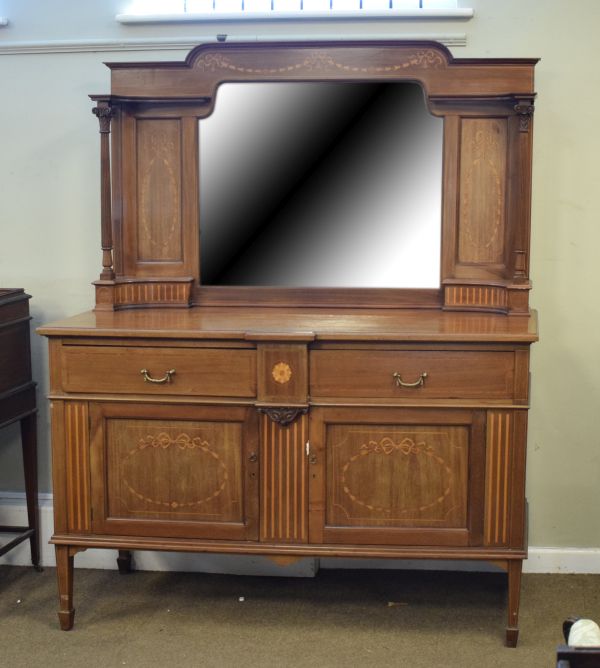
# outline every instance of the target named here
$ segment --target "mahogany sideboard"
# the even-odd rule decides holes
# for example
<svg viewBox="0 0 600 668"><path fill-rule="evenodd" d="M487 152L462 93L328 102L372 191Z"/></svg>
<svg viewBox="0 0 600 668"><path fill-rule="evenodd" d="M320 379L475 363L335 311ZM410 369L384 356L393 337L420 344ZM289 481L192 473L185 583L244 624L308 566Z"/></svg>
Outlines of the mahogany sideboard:
<svg viewBox="0 0 600 668"><path fill-rule="evenodd" d="M39 532L37 486L37 414L35 390L36 385L32 380L29 324L30 320L28 301L31 297L22 289L0 289L0 429L15 422L20 422L28 522L28 526L0 526L0 533L17 534L15 537L0 547L1 556L25 540L29 540L31 551L32 564L39 570Z"/></svg>
<svg viewBox="0 0 600 668"><path fill-rule="evenodd" d="M529 241L534 59L454 59L442 45L418 42L208 45L195 48L183 63L111 63L112 93L94 96L101 135L102 271L96 286L96 310L41 328L50 345L55 532L61 628L73 626L73 557L81 549L103 547L119 550L119 566L126 571L131 549L275 555L480 560L498 565L508 573L507 645L517 645L521 562L526 558L525 473L530 344L537 340L537 318L529 308ZM201 269L202 222L198 122L213 113L217 88L225 82L418 82L430 113L443 119L443 149L440 274L436 289L203 285Z"/></svg>

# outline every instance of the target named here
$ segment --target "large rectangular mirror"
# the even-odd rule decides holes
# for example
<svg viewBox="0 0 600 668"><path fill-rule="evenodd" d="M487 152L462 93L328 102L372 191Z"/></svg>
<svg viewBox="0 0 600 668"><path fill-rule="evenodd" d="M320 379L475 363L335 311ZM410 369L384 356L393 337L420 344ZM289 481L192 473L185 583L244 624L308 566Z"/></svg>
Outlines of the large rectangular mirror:
<svg viewBox="0 0 600 668"><path fill-rule="evenodd" d="M414 83L269 82L265 83L225 83L218 88L213 114L199 122L200 181L200 273L202 285L243 286L318 287L438 288L440 277L443 120L429 113L422 88Z"/></svg>

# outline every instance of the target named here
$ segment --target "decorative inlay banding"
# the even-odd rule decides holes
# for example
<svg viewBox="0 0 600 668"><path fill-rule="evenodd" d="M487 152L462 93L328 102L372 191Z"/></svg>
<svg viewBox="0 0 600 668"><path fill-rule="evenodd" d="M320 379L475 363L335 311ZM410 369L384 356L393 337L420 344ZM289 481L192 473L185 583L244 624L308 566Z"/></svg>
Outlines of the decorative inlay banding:
<svg viewBox="0 0 600 668"><path fill-rule="evenodd" d="M511 456L512 416L510 412L490 411L488 415L487 430L486 479L485 524L485 545L504 545L508 544L509 482Z"/></svg>
<svg viewBox="0 0 600 668"><path fill-rule="evenodd" d="M307 418L304 414L296 421L284 427L271 421L265 413L262 417L261 428L262 454L260 458L261 466L261 540L276 540L282 542L306 542L308 533L307 528L307 467L305 445L308 431L307 426Z"/></svg>
<svg viewBox="0 0 600 668"><path fill-rule="evenodd" d="M65 407L65 418L67 498L68 502L67 514L69 530L77 532L90 532L90 489L88 415L86 402L66 402Z"/></svg>
<svg viewBox="0 0 600 668"><path fill-rule="evenodd" d="M143 303L151 304L166 303L178 303L187 304L189 300L190 287L188 283L173 283L165 282L163 283L153 282L151 283L124 283L116 286L115 301L117 305L121 305Z"/></svg>
<svg viewBox="0 0 600 668"><path fill-rule="evenodd" d="M445 286L445 306L457 306L506 310L508 306L507 292L506 288L493 286Z"/></svg>
<svg viewBox="0 0 600 668"><path fill-rule="evenodd" d="M343 63L324 52L312 53L300 62L286 66L267 68L252 68L236 64L232 58L210 53L200 56L195 62L194 67L202 71L216 72L222 70L246 74L260 74L265 75L288 74L295 71L306 70L310 71L319 70L336 70L368 74L385 73L391 73L411 68L436 69L445 66L446 62L440 53L432 49L423 49L404 56L401 62L396 62L389 65L362 67Z"/></svg>

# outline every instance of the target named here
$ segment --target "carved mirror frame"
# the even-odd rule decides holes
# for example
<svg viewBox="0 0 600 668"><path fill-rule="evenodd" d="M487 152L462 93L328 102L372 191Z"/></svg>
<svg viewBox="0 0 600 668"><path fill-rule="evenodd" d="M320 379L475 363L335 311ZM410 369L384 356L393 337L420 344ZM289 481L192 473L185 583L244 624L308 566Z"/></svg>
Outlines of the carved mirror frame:
<svg viewBox="0 0 600 668"><path fill-rule="evenodd" d="M532 144L533 82L535 59L455 59L445 47L435 42L405 42L209 44L194 48L184 62L111 63L111 95L92 95L101 133L101 198L103 269L96 287L96 310L134 307L226 305L328 306L395 308L436 308L528 314ZM430 112L444 119L440 289L362 288L289 288L201 286L199 282L199 188L198 121L212 113L217 87L224 82L264 82L269 81L410 81L422 85Z"/></svg>

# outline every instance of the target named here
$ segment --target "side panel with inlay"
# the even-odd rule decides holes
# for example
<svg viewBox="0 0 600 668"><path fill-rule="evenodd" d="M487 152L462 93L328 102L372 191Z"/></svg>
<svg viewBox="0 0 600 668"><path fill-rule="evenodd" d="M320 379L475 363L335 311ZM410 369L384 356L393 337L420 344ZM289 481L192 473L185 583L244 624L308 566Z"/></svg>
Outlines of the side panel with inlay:
<svg viewBox="0 0 600 668"><path fill-rule="evenodd" d="M122 201L117 201L115 213L122 216L121 232L122 238L117 248L115 264L127 277L193 277L198 275L198 203L197 120L192 110L177 107L144 111L134 104L125 104L121 112L120 141L116 155L121 157L115 173L122 179L118 186L122 193Z"/></svg>
<svg viewBox="0 0 600 668"><path fill-rule="evenodd" d="M461 182L458 246L458 263L503 265L505 257L506 182L507 130L507 121L503 119L462 119L462 143L460 176Z"/></svg>

